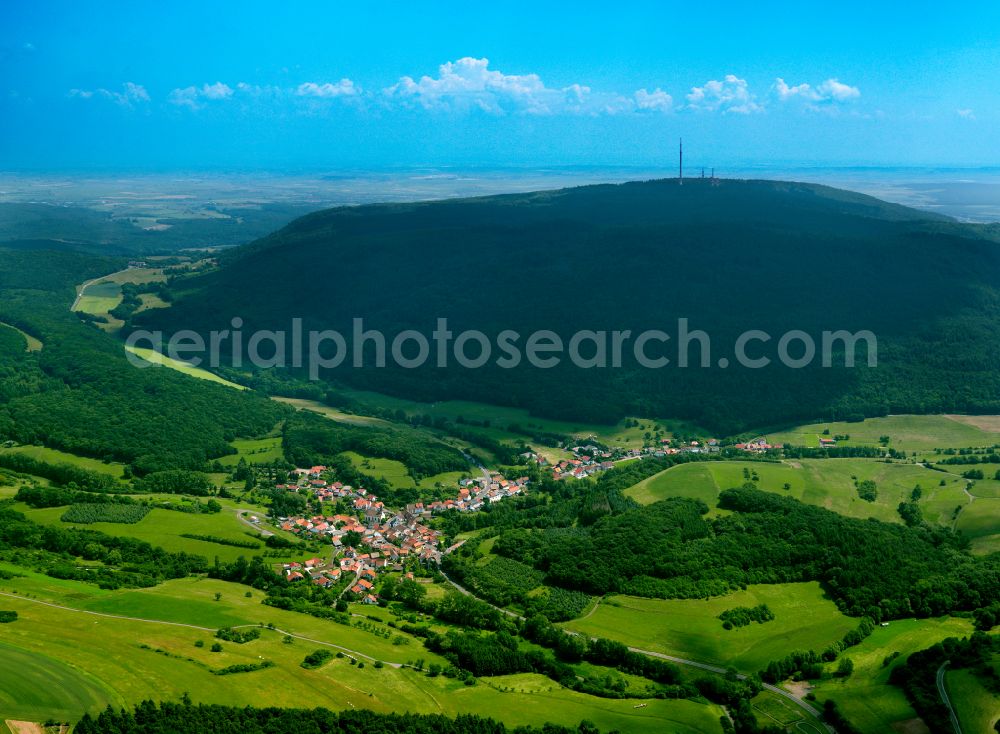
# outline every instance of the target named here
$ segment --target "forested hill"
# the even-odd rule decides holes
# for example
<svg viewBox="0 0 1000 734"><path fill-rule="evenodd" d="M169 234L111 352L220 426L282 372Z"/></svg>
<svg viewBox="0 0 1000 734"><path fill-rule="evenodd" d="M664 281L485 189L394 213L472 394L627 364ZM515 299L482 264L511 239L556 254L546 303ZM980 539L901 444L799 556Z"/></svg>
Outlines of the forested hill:
<svg viewBox="0 0 1000 734"><path fill-rule="evenodd" d="M143 324L166 328L223 329L235 315L244 318L245 328L287 328L292 317L303 317L307 328L334 328L349 334L353 316L392 335L410 327L429 335L438 317L447 317L454 332L473 327L493 336L508 328L523 334L548 328L568 339L576 330L661 329L676 336L678 317L711 334L713 366L721 356L732 357L735 338L747 329L762 329L774 336L764 353L774 358L779 335L793 329L806 331L819 343L822 330L871 330L879 337L879 367L870 369L803 368L677 368L676 337L664 354L673 360L668 369L641 369L628 358L623 369L581 369L565 364L553 368L337 369L331 379L424 400L456 397L523 406L548 416L612 420L629 413L689 418L721 433L797 419L940 411L1000 412L1000 351L993 326L1000 315L1000 261L994 232L864 196L821 186L778 182L692 179L581 187L557 191L416 204L340 208L307 215L264 239L229 253L218 270L176 285L181 295L172 309L142 313Z"/></svg>

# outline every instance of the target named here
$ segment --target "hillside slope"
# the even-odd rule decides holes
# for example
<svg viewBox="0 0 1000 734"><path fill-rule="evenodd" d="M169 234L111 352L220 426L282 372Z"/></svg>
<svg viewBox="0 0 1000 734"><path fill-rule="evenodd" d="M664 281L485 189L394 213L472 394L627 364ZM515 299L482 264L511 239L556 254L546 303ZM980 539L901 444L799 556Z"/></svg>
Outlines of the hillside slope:
<svg viewBox="0 0 1000 734"><path fill-rule="evenodd" d="M1000 411L1000 351L992 329L998 315L1000 268L997 246L989 231L857 194L815 185L758 181L722 181L717 187L697 178L680 187L675 180L584 187L557 191L416 204L340 208L312 214L257 242L228 253L219 270L176 284L180 295L174 308L140 315L140 325L169 329L223 329L235 315L245 319L244 333L256 328L288 329L292 317L302 317L307 328L335 328L349 335L353 316L390 335L414 328L429 336L438 317L447 317L454 332L477 328L492 337L506 328L525 334L547 328L568 339L576 330L661 329L676 336L679 317L711 334L712 368L676 368L676 339L668 345L671 367L643 369L627 358L622 369L581 369L564 363L553 369L447 368L334 369L329 379L426 400L464 398L521 406L549 416L609 420L628 413L687 418L724 433L793 419L897 412ZM879 367L854 369L811 367L718 368L717 361L747 329L761 329L774 336L765 353L775 356L774 344L786 330L805 330L819 343L821 330L872 330L879 338Z"/></svg>

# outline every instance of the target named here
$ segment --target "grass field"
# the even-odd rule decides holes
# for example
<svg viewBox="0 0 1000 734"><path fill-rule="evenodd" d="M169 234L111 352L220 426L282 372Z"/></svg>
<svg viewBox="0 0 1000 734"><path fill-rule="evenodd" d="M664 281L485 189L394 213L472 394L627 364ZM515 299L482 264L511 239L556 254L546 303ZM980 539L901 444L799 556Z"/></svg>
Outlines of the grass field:
<svg viewBox="0 0 1000 734"><path fill-rule="evenodd" d="M957 520L956 528L972 540L972 551L985 554L1000 551L1000 499L996 498L985 499L977 498L973 503L962 511Z"/></svg>
<svg viewBox="0 0 1000 734"><path fill-rule="evenodd" d="M250 464L257 463L269 463L284 457L281 437L268 437L259 439L238 439L231 442L238 453L220 457L219 462L224 466L236 466L242 457Z"/></svg>
<svg viewBox="0 0 1000 734"><path fill-rule="evenodd" d="M15 508L34 522L63 527L79 527L106 533L110 535L134 537L170 551L190 553L200 555L211 561L217 556L222 562L230 562L241 556L249 557L262 552L246 548L241 548L204 541L181 537L182 534L209 535L233 540L246 541L252 540L246 533L252 530L237 520L234 513L227 509L217 514L195 514L162 509L153 509L140 522L132 524L106 523L96 523L81 525L61 522L60 518L65 511L65 507L33 509L18 503ZM175 502L180 502L181 498L177 496L170 498Z"/></svg>
<svg viewBox="0 0 1000 734"><path fill-rule="evenodd" d="M857 422L834 422L805 425L767 435L772 442L817 447L825 429L829 429L829 435L850 435L850 440L837 442L844 446L879 445L880 436L890 436L889 446L898 450L924 452L939 448L985 447L1000 443L1000 421L996 416L916 415L894 415Z"/></svg>
<svg viewBox="0 0 1000 734"><path fill-rule="evenodd" d="M864 518L872 517L891 522L901 522L896 506L904 499L908 500L913 487L919 483L923 490L921 504L926 520L950 523L954 509L970 502L963 490L966 481L954 474L938 472L914 464L888 463L867 459L815 459L774 463L727 461L682 464L655 475L628 489L626 494L645 504L673 496L691 497L703 500L711 507L715 505L718 494L723 489L740 486L745 482L744 469L759 474L759 489L775 492L849 516ZM878 488L878 499L873 503L859 499L853 477L874 480ZM782 489L787 482L791 489ZM939 486L943 478L947 485Z"/></svg>
<svg viewBox="0 0 1000 734"><path fill-rule="evenodd" d="M190 376L218 383L235 389L244 390L248 388L225 379L206 370L181 361L172 359L166 355L147 348L142 348L126 345L125 349L133 354L154 365L168 367Z"/></svg>
<svg viewBox="0 0 1000 734"><path fill-rule="evenodd" d="M43 721L50 718L61 721L73 720L83 711L94 710L112 702L118 703L117 697L102 684L71 665L35 651L31 651L0 641L0 718L22 720Z"/></svg>
<svg viewBox="0 0 1000 734"><path fill-rule="evenodd" d="M38 339L30 335L18 328L9 324L0 322L0 327L11 329L17 332L25 339L27 352L35 352L40 351L43 347L43 343Z"/></svg>
<svg viewBox="0 0 1000 734"><path fill-rule="evenodd" d="M106 463L100 460L69 453L45 447L24 445L11 448L0 448L0 453L20 453L45 462L68 464L91 471L109 474L117 478L122 478L124 465L113 462Z"/></svg>
<svg viewBox="0 0 1000 734"><path fill-rule="evenodd" d="M820 699L831 698L835 700L846 716L864 732L907 731L902 724L916 717L901 689L888 683L892 667L903 662L909 654L926 648L948 637L962 637L971 633L973 627L967 619L947 618L892 621L888 627L879 627L861 644L842 653L855 664L853 675L843 680L830 678L819 683L814 691ZM893 663L884 668L883 661L894 652L901 653ZM838 665L834 663L828 667L831 671ZM970 732L987 731L970 728Z"/></svg>
<svg viewBox="0 0 1000 734"><path fill-rule="evenodd" d="M1000 718L1000 698L985 687L980 679L969 670L947 670L945 684L950 698L964 732L995 732L994 726Z"/></svg>
<svg viewBox="0 0 1000 734"><path fill-rule="evenodd" d="M858 621L840 613L832 601L824 597L818 583L753 585L746 590L708 600L656 600L625 596L615 596L599 605L591 614L564 624L566 628L593 636L606 637L640 648L713 664L735 667L742 672L753 672L793 650L822 649L858 625ZM775 620L726 631L717 617L721 612L739 606L752 607L765 602L775 614Z"/></svg>
<svg viewBox="0 0 1000 734"><path fill-rule="evenodd" d="M606 731L695 733L719 731L720 707L688 701L649 701L647 707L635 709L636 701L598 699L562 689L541 676L523 675L481 680L474 687L407 669L353 665L345 658L335 659L318 670L303 670L297 663L320 644L299 639L284 645L281 633L265 631L259 640L243 645L224 643L222 653L210 653L211 632L185 627L113 619L43 606L24 598L2 597L4 608L16 609L21 617L5 631L5 644L24 651L54 655L52 664L86 672L86 682L93 681L93 701L65 701L63 709L71 715L148 698L169 701L188 691L194 701L236 705L325 706L335 710L354 707L385 711L437 712L446 714L473 713L499 718L511 726L551 721L573 727L586 718ZM260 605L257 591L251 600L244 597L246 587L204 579L184 579L143 591L93 593L83 584L65 581L59 590L61 603L140 616L148 615L214 629L223 624L270 622L285 631L354 650L390 663L422 658L428 663L441 662L415 639L402 634L407 643L400 646L368 631ZM25 688L18 704L19 716L41 720L51 716L49 694L35 686ZM274 662L274 667L256 672L222 676L211 675L210 670L238 663L257 663L262 659ZM54 591L35 585L31 578L0 582L0 590L17 589L51 597ZM0 718L10 716L0 697ZM201 649L194 646L197 639L207 643ZM83 691L82 679L72 683Z"/></svg>
<svg viewBox="0 0 1000 734"><path fill-rule="evenodd" d="M86 288L76 305L76 310L93 315L106 315L122 301L122 293L120 284L109 281L102 281L88 286Z"/></svg>
<svg viewBox="0 0 1000 734"><path fill-rule="evenodd" d="M369 457L365 457L355 452L344 452L355 467L365 473L388 481L393 487L402 488L410 488L431 489L440 483L445 489L452 488L457 493L458 486L457 482L462 478L470 475L471 472L447 472L424 478L417 482L408 474L406 464L393 460Z"/></svg>

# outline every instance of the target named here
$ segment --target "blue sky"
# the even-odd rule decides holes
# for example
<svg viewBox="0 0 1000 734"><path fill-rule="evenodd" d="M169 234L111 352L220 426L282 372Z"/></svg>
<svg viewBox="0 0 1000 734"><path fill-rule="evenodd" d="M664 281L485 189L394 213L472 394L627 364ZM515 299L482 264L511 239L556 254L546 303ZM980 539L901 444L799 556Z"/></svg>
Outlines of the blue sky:
<svg viewBox="0 0 1000 734"><path fill-rule="evenodd" d="M57 2L6 0L0 5L0 169L314 169L410 166L672 166L678 136L684 136L690 165L839 165L1000 166L1000 4L993 2L935 3L667 3L510 2L484 3L292 2Z"/></svg>

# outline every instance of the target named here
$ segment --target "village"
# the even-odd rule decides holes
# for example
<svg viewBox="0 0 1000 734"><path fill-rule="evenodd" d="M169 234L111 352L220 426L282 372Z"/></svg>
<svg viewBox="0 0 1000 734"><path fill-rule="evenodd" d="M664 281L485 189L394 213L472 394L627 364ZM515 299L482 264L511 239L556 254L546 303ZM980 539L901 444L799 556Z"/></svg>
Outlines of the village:
<svg viewBox="0 0 1000 734"><path fill-rule="evenodd" d="M557 480L574 479L583 479L611 469L617 464L647 457L659 458L681 454L720 453L723 448L753 454L762 454L769 451L782 449L781 445L773 445L763 436L748 441L724 446L716 439L693 440L684 442L666 438L657 445L629 449L617 448L606 448L589 443L570 447L572 458L552 462L542 454L534 451L522 453L521 457L551 471L552 478ZM828 447L836 445L834 439L821 439L821 446Z"/></svg>
<svg viewBox="0 0 1000 734"><path fill-rule="evenodd" d="M356 600L366 604L378 604L373 584L380 573L405 571L405 561L412 559L424 564L439 564L443 552L440 548L442 533L425 524L433 514L450 511L473 512L506 498L522 494L529 483L528 476L510 480L500 474L483 471L481 477L460 479L456 498L431 503L415 502L397 510L391 510L373 494L364 489L329 480L327 466L315 466L308 469L295 469L296 482L277 485L276 489L294 492L306 492L321 503L348 502L356 514L317 515L309 517L277 518L279 529L303 538L328 538L333 548L331 561L318 558L284 564L285 577L292 582L310 582L323 588L338 586L348 578L352 581L345 588Z"/></svg>
<svg viewBox="0 0 1000 734"><path fill-rule="evenodd" d="M330 560L318 558L284 564L284 576L291 582L309 582L323 588L341 587L361 604L378 604L375 583L380 573L405 573L408 560L437 565L446 551L441 549L442 533L427 524L434 515L451 511L476 512L487 506L524 493L530 483L527 475L512 479L481 467L481 476L460 478L455 497L428 503L418 502L393 510L368 490L338 482L325 465L294 470L295 482L276 485L275 489L306 494L322 504L346 503L355 513L276 518L279 529L305 539L328 539L333 549ZM724 448L752 454L761 454L781 447L769 443L764 436L724 447L715 439L683 441L664 439L657 445L640 448L607 448L587 442L567 448L573 458L550 462L542 453L527 451L520 457L550 472L554 480L583 479L611 469L617 464L649 457L663 457L681 454L718 453Z"/></svg>

